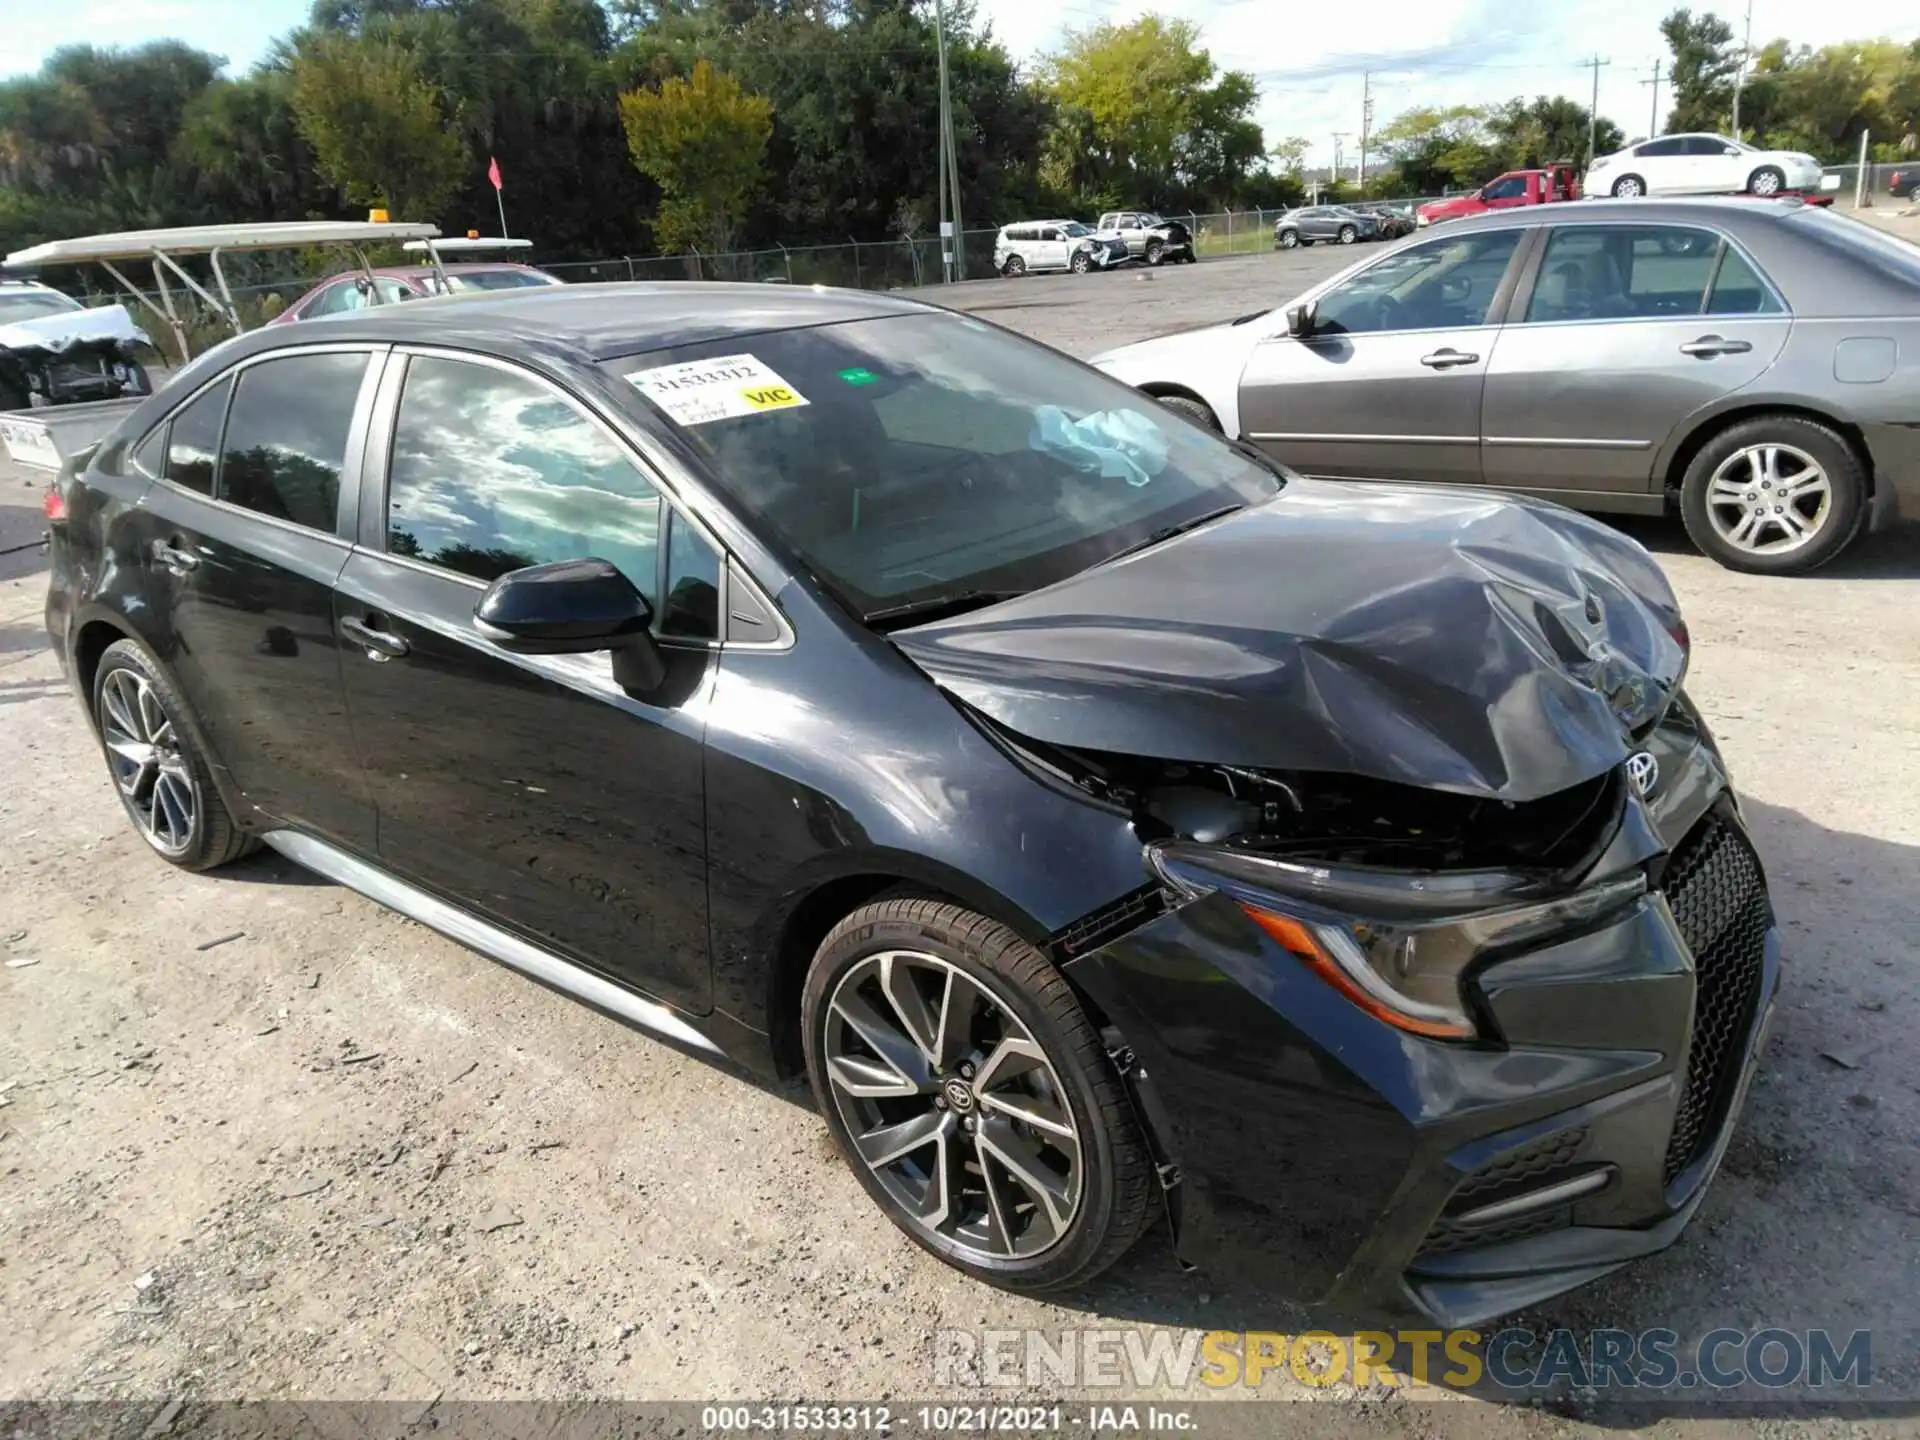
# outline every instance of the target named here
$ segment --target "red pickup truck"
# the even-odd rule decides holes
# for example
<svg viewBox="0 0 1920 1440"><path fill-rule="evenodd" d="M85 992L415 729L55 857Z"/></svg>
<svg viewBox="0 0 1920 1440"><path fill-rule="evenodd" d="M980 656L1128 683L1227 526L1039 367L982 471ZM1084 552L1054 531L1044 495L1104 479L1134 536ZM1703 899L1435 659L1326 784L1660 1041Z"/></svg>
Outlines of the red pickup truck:
<svg viewBox="0 0 1920 1440"><path fill-rule="evenodd" d="M1542 168L1507 172L1484 185L1478 191L1424 204L1416 210L1416 225L1420 227L1498 209L1579 199L1581 195L1579 177L1571 165L1554 164Z"/></svg>

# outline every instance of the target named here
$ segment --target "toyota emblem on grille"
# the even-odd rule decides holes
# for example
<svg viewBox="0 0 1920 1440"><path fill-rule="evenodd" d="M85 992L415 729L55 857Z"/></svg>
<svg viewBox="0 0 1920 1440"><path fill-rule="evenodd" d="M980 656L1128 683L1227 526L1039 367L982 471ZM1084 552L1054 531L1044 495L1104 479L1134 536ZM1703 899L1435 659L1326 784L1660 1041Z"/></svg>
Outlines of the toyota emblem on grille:
<svg viewBox="0 0 1920 1440"><path fill-rule="evenodd" d="M1657 786L1659 778L1659 768L1657 760L1651 753L1643 751L1633 754L1627 761L1628 774L1637 794L1643 798L1651 796Z"/></svg>

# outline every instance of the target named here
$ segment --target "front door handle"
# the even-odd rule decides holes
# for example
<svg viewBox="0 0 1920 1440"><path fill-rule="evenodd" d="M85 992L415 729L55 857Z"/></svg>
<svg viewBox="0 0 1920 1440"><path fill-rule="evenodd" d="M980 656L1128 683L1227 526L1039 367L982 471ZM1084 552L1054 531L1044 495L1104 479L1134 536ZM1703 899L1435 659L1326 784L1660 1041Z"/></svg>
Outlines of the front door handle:
<svg viewBox="0 0 1920 1440"><path fill-rule="evenodd" d="M1449 346L1420 357L1420 363L1433 369L1444 369L1477 363L1480 358L1478 354L1456 351Z"/></svg>
<svg viewBox="0 0 1920 1440"><path fill-rule="evenodd" d="M152 555L172 573L177 576L184 576L197 568L200 563L199 557L189 551L165 541L156 541L152 548Z"/></svg>
<svg viewBox="0 0 1920 1440"><path fill-rule="evenodd" d="M1680 353L1698 358L1710 358L1722 355L1746 353L1751 351L1753 345L1743 340L1731 340L1710 334L1679 346Z"/></svg>
<svg viewBox="0 0 1920 1440"><path fill-rule="evenodd" d="M345 617L340 620L338 628L343 635L364 649L368 658L377 662L405 656L410 648L406 640L389 632L381 630L353 617Z"/></svg>

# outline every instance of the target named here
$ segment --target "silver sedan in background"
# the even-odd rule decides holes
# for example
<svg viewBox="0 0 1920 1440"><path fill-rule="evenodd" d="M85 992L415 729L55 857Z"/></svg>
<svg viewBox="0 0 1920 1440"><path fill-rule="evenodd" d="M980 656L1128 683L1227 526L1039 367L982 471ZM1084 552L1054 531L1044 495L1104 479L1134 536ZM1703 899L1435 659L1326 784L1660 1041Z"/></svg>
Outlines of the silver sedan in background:
<svg viewBox="0 0 1920 1440"><path fill-rule="evenodd" d="M1847 217L1789 199L1588 202L1466 219L1393 246L1267 313L1115 350L1094 364L1310 475L1471 485L1524 492L1595 512L1681 513L1690 537L1710 556L1733 569L1782 574L1808 571L1835 557L1859 534L1920 512L1920 247Z"/></svg>

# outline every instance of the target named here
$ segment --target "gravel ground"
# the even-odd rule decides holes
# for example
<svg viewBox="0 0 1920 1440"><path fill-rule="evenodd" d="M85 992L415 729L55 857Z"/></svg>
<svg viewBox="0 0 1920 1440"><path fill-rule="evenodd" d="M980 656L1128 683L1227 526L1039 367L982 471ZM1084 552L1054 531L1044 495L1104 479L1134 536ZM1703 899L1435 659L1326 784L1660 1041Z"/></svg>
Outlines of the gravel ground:
<svg viewBox="0 0 1920 1440"><path fill-rule="evenodd" d="M127 827L82 718L43 645L41 560L30 550L0 561L0 1082L0 1398L526 1398L903 1397L935 1394L932 1335L943 1328L1290 1328L1301 1317L1223 1276L1182 1276L1158 1234L1091 1289L1048 1304L964 1281L900 1239L836 1162L804 1095L764 1090L626 1030L269 855L208 878L178 874L153 858ZM1920 904L1920 533L1878 537L1811 580L1734 577L1690 552L1677 524L1642 522L1632 532L1659 555L1685 602L1697 649L1691 682L1742 784L1785 927L1790 963L1772 1047L1728 1162L1696 1224L1674 1250L1524 1317L1532 1326L1719 1327L1873 1329L1875 1371L1916 1395L1914 1300L1920 1289L1920 1088L1911 1064ZM983 283L963 288L958 303L1077 352L1283 302L1310 277L1352 257L1330 249L1115 275ZM1427 1408L1373 1402L1350 1423L1443 1436L1585 1434L1607 1416L1472 1403ZM36 533L38 488L0 467L0 551ZM1755 1420L1770 1431L1912 1433L1910 1417L1858 1427L1835 1421ZM1259 1434L1323 1431L1331 1411L1264 1410ZM1632 1428L1725 1434L1724 1421L1611 1416Z"/></svg>

